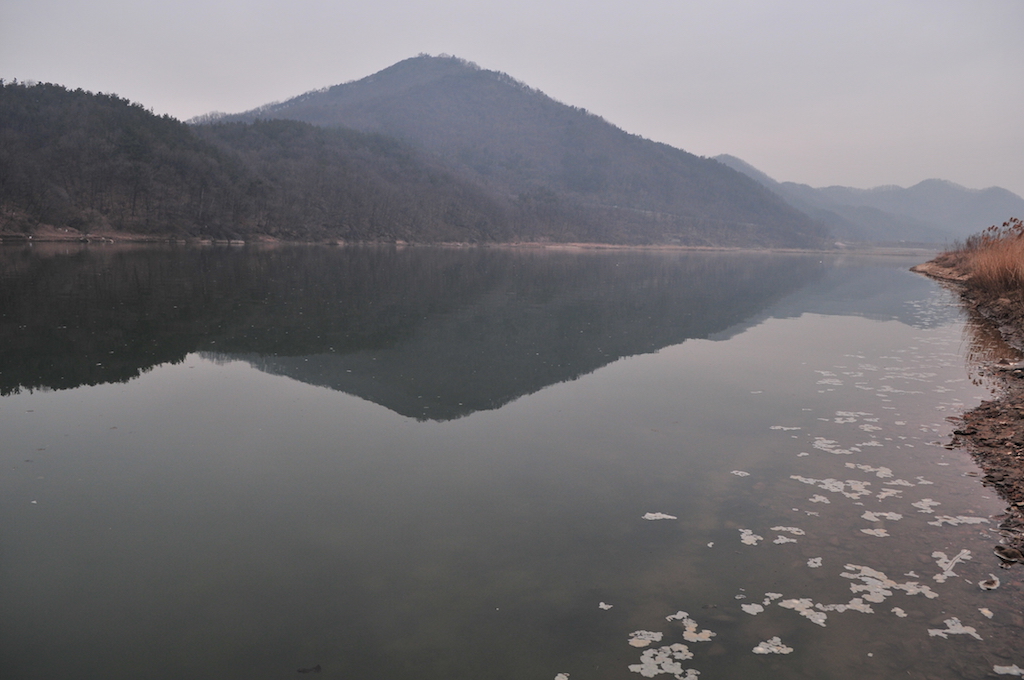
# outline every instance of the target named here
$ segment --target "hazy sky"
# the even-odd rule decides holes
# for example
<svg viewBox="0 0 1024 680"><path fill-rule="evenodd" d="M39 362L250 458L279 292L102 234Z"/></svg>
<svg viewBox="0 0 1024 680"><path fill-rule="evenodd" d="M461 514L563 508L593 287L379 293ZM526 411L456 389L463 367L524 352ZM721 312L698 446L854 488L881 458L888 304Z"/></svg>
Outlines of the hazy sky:
<svg viewBox="0 0 1024 680"><path fill-rule="evenodd" d="M1000 185L1024 196L1024 0L861 0L846 2L746 0L521 0L497 3L484 0L289 0L0 0L0 78L51 82L116 94L182 119L214 110L236 112L314 89L360 78L418 53L449 53L509 74L563 102L586 108L628 131L702 155L735 154L780 180L865 187L889 184L907 186L935 176L974 188Z"/></svg>

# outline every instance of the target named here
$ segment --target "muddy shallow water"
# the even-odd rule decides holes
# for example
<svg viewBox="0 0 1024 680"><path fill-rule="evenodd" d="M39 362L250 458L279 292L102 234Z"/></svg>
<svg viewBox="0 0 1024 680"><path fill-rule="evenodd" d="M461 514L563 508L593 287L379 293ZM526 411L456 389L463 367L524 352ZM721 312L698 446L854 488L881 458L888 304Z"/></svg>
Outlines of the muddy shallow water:
<svg viewBox="0 0 1024 680"><path fill-rule="evenodd" d="M905 269L919 260L708 254L407 252L291 250L281 253L145 251L135 252L2 253L4 337L15 337L0 371L0 513L0 669L4 677L282 677L319 665L321 677L444 678L700 678L985 678L1023 665L1020 568L1002 569L992 552L1001 502L981 484L966 454L945 449L954 416L990 393L970 377L961 315L951 294ZM42 291L43 301L15 298L11 291Z"/></svg>

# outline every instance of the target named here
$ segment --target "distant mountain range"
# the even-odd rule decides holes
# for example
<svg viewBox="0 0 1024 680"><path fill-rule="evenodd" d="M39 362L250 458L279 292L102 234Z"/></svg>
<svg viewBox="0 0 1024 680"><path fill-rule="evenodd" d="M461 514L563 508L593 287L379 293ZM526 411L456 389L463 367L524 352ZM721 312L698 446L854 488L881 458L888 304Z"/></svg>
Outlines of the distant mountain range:
<svg viewBox="0 0 1024 680"><path fill-rule="evenodd" d="M740 159L729 155L719 155L716 160L756 180L791 205L827 226L836 239L854 242L898 242L945 243L964 238L993 224L1000 224L1010 217L1024 214L1024 199L1005 189L994 187L981 190L971 190L946 180L928 179L908 188L885 186L869 189L861 189L839 186L817 188L791 182L779 182Z"/></svg>
<svg viewBox="0 0 1024 680"><path fill-rule="evenodd" d="M212 114L184 123L119 98L49 84L35 85L0 81L0 239L65 233L72 236L126 232L152 238L274 239L319 242L575 242L711 246L821 248L838 241L944 243L1024 213L1024 199L1000 188L974 192L936 179L905 189L890 187L865 190L780 183L732 156L705 158L628 133L582 109L563 104L508 76L454 57L420 55L362 79L312 92L240 114Z"/></svg>

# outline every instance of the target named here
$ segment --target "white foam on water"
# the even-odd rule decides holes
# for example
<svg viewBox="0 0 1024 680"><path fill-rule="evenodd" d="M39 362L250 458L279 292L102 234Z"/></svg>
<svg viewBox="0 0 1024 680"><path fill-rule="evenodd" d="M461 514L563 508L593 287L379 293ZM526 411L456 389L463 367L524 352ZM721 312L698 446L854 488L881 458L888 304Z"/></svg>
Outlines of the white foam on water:
<svg viewBox="0 0 1024 680"><path fill-rule="evenodd" d="M953 567L962 562L967 561L972 559L970 550L964 549L952 558L947 557L946 553L939 551L932 552L932 558L936 559L937 564L943 571L939 574L934 575L933 578L937 583L943 583L951 576L958 576L953 570Z"/></svg>
<svg viewBox="0 0 1024 680"><path fill-rule="evenodd" d="M636 647L646 647L652 643L661 641L663 637L663 633L659 632L643 630L638 630L629 634L629 645Z"/></svg>
<svg viewBox="0 0 1024 680"><path fill-rule="evenodd" d="M984 639L979 635L974 627L966 626L963 625L957 617L952 617L943 621L947 627L946 629L928 629L929 636L936 637L941 637L948 640L948 635L957 634L969 635L978 640Z"/></svg>
<svg viewBox="0 0 1024 680"><path fill-rule="evenodd" d="M753 531L748 529L739 529L741 537L741 542L746 545L756 546L759 541L763 540L762 536L753 533Z"/></svg>
<svg viewBox="0 0 1024 680"><path fill-rule="evenodd" d="M646 677L654 677L660 674L671 674L678 680L695 680L700 673L693 669L683 669L680 662L692 659L693 655L686 646L680 643L647 650L641 655L640 664L630 664L627 669Z"/></svg>
<svg viewBox="0 0 1024 680"><path fill-rule="evenodd" d="M788 654L794 651L794 649L785 645L777 635L766 641L761 642L760 644L752 649L753 653L758 654Z"/></svg>

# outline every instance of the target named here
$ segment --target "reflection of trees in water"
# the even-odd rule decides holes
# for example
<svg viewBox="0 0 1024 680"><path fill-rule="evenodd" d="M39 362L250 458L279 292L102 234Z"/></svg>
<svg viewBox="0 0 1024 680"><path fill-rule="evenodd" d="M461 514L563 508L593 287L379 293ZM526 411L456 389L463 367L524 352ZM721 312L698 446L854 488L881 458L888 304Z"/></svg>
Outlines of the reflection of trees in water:
<svg viewBox="0 0 1024 680"><path fill-rule="evenodd" d="M244 357L260 369L359 395L410 416L445 419L496 406L559 381L575 378L617 359L725 331L821 274L817 257L748 253L574 252L545 250L364 247L192 248L61 248L48 250L12 249L1 251L0 331L12 339L0 360L0 389L6 394L21 388L61 388L131 379L156 364L181 361L189 352L203 351L222 357Z"/></svg>

